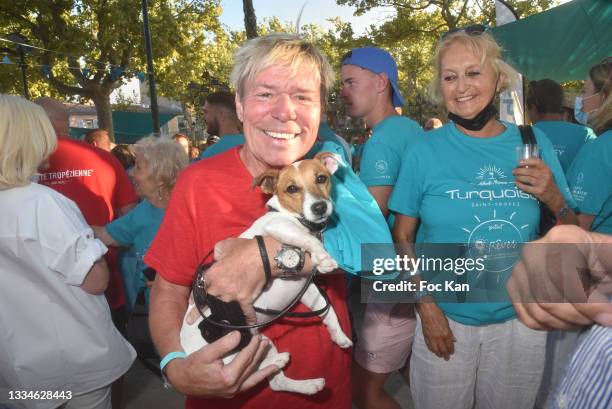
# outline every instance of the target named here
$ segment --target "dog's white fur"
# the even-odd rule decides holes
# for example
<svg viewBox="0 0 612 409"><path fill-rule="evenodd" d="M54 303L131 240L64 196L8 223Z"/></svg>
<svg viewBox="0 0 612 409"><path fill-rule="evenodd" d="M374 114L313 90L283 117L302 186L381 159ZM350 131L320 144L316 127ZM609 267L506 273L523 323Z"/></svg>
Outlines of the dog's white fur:
<svg viewBox="0 0 612 409"><path fill-rule="evenodd" d="M296 214L284 208L276 194L268 201L268 205L278 211L268 213L256 220L252 226L239 237L244 238L252 238L256 235L271 236L280 242L304 249L310 254L313 265L322 273L331 272L339 266L325 250L321 242L297 219ZM261 293L254 304L257 308L279 310L288 305L305 284L307 278L302 277L289 280L274 279L269 288ZM312 395L322 390L325 384L324 378L297 380L287 378L281 370L269 379L270 388L277 391L286 391ZM327 198L322 198L312 194L306 186L302 207L304 216L309 220L318 222L329 217L332 211L332 202ZM195 305L190 305L185 315L180 333L181 345L188 355L208 344L201 335L198 327L202 317L192 324L187 323L187 317ZM340 348L347 348L353 345L341 328L335 310L331 306L321 318L328 330L331 338ZM325 307L325 301L317 287L312 282L301 298L300 302L312 310L317 310ZM289 362L289 352L279 353L271 341L266 357L262 360L259 369L272 364L282 368ZM319 154L315 160L323 162L330 174L334 172L341 161L335 154ZM323 217L314 215L311 209L312 204L325 199L327 206L327 212ZM258 322L269 320L269 316L257 313ZM223 358L226 364L232 361L236 353ZM298 170L299 162L293 165ZM210 311L206 310L204 314L209 315Z"/></svg>

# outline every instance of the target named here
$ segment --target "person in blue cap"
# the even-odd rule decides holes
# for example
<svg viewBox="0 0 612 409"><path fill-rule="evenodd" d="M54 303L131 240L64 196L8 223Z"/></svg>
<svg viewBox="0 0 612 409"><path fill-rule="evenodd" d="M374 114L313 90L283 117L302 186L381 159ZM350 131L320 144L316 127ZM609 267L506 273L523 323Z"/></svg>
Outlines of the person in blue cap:
<svg viewBox="0 0 612 409"><path fill-rule="evenodd" d="M404 154L422 136L422 129L416 122L397 113L396 109L405 105L398 84L398 72L396 62L387 51L374 47L354 48L343 57L341 69L341 96L344 101L348 115L355 118L361 118L372 131L372 135L364 145L360 166L360 178L375 199L389 226L393 226L393 217L389 212L387 203L397 179ZM416 323L412 304L368 303L362 333L355 348L355 362L353 366L353 387L354 403L360 408L399 409L398 403L383 390L383 385L391 373L404 367L410 353Z"/></svg>

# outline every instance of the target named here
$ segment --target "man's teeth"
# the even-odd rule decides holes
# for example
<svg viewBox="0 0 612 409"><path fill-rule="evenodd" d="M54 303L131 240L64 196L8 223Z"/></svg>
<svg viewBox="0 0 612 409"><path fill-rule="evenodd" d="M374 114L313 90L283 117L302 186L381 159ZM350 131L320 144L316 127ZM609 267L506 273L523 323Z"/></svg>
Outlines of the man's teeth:
<svg viewBox="0 0 612 409"><path fill-rule="evenodd" d="M297 135L294 133L284 133L268 131L264 131L267 135L277 139L283 139L287 140L292 139Z"/></svg>

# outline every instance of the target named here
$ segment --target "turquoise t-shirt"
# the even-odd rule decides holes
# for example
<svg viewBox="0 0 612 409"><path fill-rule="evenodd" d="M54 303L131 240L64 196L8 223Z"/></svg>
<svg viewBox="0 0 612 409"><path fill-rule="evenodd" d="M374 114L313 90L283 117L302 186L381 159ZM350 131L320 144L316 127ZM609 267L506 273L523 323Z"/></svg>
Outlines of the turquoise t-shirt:
<svg viewBox="0 0 612 409"><path fill-rule="evenodd" d="M366 186L391 186L395 185L401 166L402 157L407 149L420 139L423 133L422 128L414 121L404 116L394 115L388 117L373 127L371 136L364 145L360 166L360 172L359 176Z"/></svg>
<svg viewBox="0 0 612 409"><path fill-rule="evenodd" d="M452 122L432 131L405 154L400 174L389 202L390 209L398 213L420 219L418 243L448 243L472 258L484 257L485 271L465 273L463 278L471 286L465 300L446 294L443 303L437 298L440 308L453 320L469 325L482 325L500 322L513 318L515 314L505 290L506 282L519 255L521 244L536 238L539 221L539 207L537 199L515 187L512 171L516 166L515 147L523 144L517 125L504 123L507 129L499 136L488 138L475 138L462 133ZM569 206L575 208L562 170L551 143L538 129L533 129L544 160L551 169L555 179ZM458 274L450 272L446 275L440 274L435 279L458 279Z"/></svg>
<svg viewBox="0 0 612 409"><path fill-rule="evenodd" d="M213 156L226 151L235 146L239 145L243 145L245 142L244 136L241 134L226 134L216 143L202 152L198 158L199 160Z"/></svg>
<svg viewBox="0 0 612 409"><path fill-rule="evenodd" d="M334 211L327 227L323 234L325 248L344 270L350 273L358 275L361 271L368 270L370 266L362 266L362 260L370 260L376 257L393 257L394 253L377 255L369 254L375 248L362 246L367 243L392 244L391 234L376 202L360 179L349 166L340 166L333 176L332 198L334 205ZM306 156L310 158L319 152L327 151L335 153L341 156L343 148L336 142L317 142ZM387 247L392 251L392 246Z"/></svg>
<svg viewBox="0 0 612 409"><path fill-rule="evenodd" d="M578 152L585 143L592 141L596 139L596 135L591 128L563 121L540 121L533 126L542 130L551 142L558 157L564 172L568 171L572 163Z"/></svg>
<svg viewBox="0 0 612 409"><path fill-rule="evenodd" d="M125 285L127 298L130 306L134 305L139 292L146 287L145 282L145 278L142 272L146 267L143 261L144 255L157 232L161 224L164 214L164 209L153 206L148 200L144 200L125 215L106 225L106 229L112 238L123 246L131 248L133 255L135 251L135 258L127 257L122 257L120 262L123 273L123 280ZM148 290L146 293L148 298Z"/></svg>
<svg viewBox="0 0 612 409"><path fill-rule="evenodd" d="M612 130L608 130L592 142L582 148L575 159L567 175L572 193L577 203L579 212L595 216L591 227L592 231L608 234L612 234Z"/></svg>

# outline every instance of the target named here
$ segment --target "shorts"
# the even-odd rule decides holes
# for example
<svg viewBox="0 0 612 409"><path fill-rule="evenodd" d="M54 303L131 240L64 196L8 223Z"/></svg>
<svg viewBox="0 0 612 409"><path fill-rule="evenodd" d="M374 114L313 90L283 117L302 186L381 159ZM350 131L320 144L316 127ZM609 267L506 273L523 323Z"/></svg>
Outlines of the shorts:
<svg viewBox="0 0 612 409"><path fill-rule="evenodd" d="M391 373L404 367L410 355L415 332L416 320L414 304L406 303L367 303L365 315L359 338L355 348L355 360L362 368L375 373Z"/></svg>

